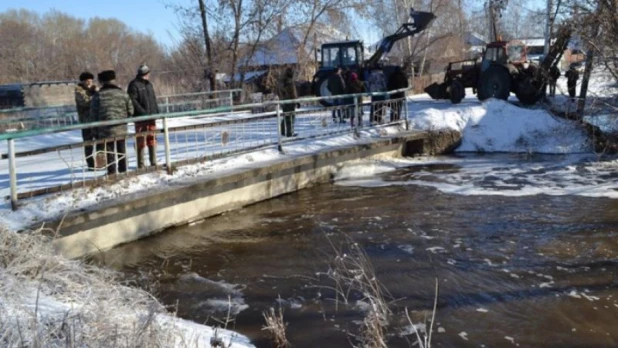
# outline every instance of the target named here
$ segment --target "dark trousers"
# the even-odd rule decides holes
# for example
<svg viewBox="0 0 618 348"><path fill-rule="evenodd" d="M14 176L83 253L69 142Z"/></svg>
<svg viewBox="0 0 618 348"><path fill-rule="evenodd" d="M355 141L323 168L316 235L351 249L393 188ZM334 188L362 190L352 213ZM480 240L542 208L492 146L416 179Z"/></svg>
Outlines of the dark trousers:
<svg viewBox="0 0 618 348"><path fill-rule="evenodd" d="M549 95L551 96L555 96L556 88L556 81L550 81L549 84Z"/></svg>
<svg viewBox="0 0 618 348"><path fill-rule="evenodd" d="M108 174L123 173L127 171L126 150L126 145L124 139L120 139L113 141L107 141L105 144L105 148L107 155L107 168ZM118 158L118 163L116 163L116 153Z"/></svg>
<svg viewBox="0 0 618 348"><path fill-rule="evenodd" d="M570 98L575 98L576 94L576 83L570 84L572 83L568 83L568 91Z"/></svg>
<svg viewBox="0 0 618 348"><path fill-rule="evenodd" d="M295 111L295 104L281 104L283 114L283 118L281 122L280 128L282 136L291 137L294 135Z"/></svg>
<svg viewBox="0 0 618 348"><path fill-rule="evenodd" d="M343 104L343 100L340 98L336 99L333 99L333 104L332 104L334 108L332 111L332 117L333 121L338 122L336 121L342 122L343 118L342 107L341 107Z"/></svg>
<svg viewBox="0 0 618 348"><path fill-rule="evenodd" d="M95 165L95 161L93 153L93 145L85 145L84 148L84 154L88 169L94 169ZM95 139L93 130L91 129L83 129L81 130L82 134L82 137L84 142L91 141Z"/></svg>

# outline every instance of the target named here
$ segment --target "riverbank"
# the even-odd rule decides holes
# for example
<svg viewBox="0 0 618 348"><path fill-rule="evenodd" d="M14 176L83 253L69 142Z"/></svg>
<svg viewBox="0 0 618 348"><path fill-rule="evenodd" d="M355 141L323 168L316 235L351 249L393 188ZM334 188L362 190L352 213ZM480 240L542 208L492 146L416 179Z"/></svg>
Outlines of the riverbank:
<svg viewBox="0 0 618 348"><path fill-rule="evenodd" d="M149 293L130 284L120 284L117 272L89 265L81 261L69 260L54 253L50 238L43 236L39 231L28 233L13 233L0 228L0 344L4 347L22 347L27 346L50 347L84 346L93 347L178 347L210 347L213 341L225 342L230 347L241 348L254 347L247 338L231 331L214 328L181 319L172 314Z"/></svg>

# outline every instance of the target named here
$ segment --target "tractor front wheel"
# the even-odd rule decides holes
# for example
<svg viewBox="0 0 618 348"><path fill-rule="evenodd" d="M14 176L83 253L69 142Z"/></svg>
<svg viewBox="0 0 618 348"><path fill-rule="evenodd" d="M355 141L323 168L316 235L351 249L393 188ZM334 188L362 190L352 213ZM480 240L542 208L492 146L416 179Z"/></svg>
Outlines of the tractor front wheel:
<svg viewBox="0 0 618 348"><path fill-rule="evenodd" d="M458 80L455 80L451 83L450 88L450 99L453 104L457 104L461 102L461 101L465 96L465 89L462 83Z"/></svg>
<svg viewBox="0 0 618 348"><path fill-rule="evenodd" d="M482 101L492 98L507 100L510 94L511 82L511 77L508 71L504 68L500 66L491 66L483 73L482 73L478 89L478 99Z"/></svg>

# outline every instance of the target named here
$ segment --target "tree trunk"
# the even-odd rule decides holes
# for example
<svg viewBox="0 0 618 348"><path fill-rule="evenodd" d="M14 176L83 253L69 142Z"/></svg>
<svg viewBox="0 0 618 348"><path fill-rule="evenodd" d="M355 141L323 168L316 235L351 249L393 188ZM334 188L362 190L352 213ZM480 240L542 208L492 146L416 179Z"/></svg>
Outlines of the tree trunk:
<svg viewBox="0 0 618 348"><path fill-rule="evenodd" d="M217 91L216 80L216 74L213 68L212 45L211 39L209 35L207 22L207 18L204 0L198 0L199 3L202 26L204 36L207 60L206 64L208 72L205 77L209 80L210 88L211 91Z"/></svg>
<svg viewBox="0 0 618 348"><path fill-rule="evenodd" d="M232 1L231 5L234 12L234 21L235 25L234 28L234 32L232 44L231 81L231 87L234 88L236 87L235 75L237 70L238 54L238 50L240 37L241 23L241 19L243 8L243 0L239 0L236 6ZM240 83L241 85L243 81L241 79Z"/></svg>
<svg viewBox="0 0 618 348"><path fill-rule="evenodd" d="M588 49L586 58L584 74L582 80L581 88L580 93L580 97L577 108L577 112L580 118L583 118L584 114L584 110L586 102L587 93L590 76L593 68L592 63L593 63L594 49Z"/></svg>

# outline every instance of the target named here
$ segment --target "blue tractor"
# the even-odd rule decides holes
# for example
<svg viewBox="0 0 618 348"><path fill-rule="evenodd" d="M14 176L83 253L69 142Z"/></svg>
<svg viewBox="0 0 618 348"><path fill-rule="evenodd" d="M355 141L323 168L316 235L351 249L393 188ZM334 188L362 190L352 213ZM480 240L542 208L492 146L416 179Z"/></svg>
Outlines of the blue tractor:
<svg viewBox="0 0 618 348"><path fill-rule="evenodd" d="M387 79L394 70L400 66L392 65L381 65L380 61L384 55L391 51L394 44L401 39L415 35L426 29L433 21L437 17L431 12L416 11L411 8L410 15L412 22L405 23L394 33L383 38L379 43L376 52L366 60L364 58L364 47L362 41L356 40L324 43L320 49L316 51L316 60L318 63L318 70L313 77L312 82L312 87L313 91L316 96L330 96L331 94L327 87L328 78L333 74L335 69L339 66L343 68L357 73L362 82L367 78L373 69L381 69ZM323 106L332 106L332 100L321 100Z"/></svg>

